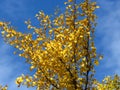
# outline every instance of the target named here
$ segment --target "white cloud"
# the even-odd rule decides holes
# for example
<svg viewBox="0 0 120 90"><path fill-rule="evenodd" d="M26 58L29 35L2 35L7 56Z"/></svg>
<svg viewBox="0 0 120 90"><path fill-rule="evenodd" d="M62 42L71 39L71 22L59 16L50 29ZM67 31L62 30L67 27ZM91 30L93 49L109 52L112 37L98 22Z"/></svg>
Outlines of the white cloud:
<svg viewBox="0 0 120 90"><path fill-rule="evenodd" d="M1 50L0 57L0 84L4 85L3 86L7 84L8 86L8 90L34 90L34 88L28 88L25 86L21 86L19 89L15 83L15 79L23 73L30 73L25 71L30 69L26 68L28 67L25 63L25 62L21 60L16 56L11 53L14 53L10 51L13 51L12 48L1 40L0 41L1 41L0 46L0 52Z"/></svg>
<svg viewBox="0 0 120 90"><path fill-rule="evenodd" d="M116 73L120 74L120 69L119 71L120 65L120 57L119 59L120 53L120 8L119 10L120 1L118 0L100 0L99 3L101 7L101 10L98 11L101 11L97 13L99 13L99 19L98 17L99 21L98 19L99 23L99 26L96 28L100 30L97 31L97 34L101 36L102 40L101 43L102 41L101 45L99 42L100 45L100 48L103 49L104 53L105 51L104 55L105 59L104 57L105 66L110 69L112 68L114 72L115 73Z"/></svg>

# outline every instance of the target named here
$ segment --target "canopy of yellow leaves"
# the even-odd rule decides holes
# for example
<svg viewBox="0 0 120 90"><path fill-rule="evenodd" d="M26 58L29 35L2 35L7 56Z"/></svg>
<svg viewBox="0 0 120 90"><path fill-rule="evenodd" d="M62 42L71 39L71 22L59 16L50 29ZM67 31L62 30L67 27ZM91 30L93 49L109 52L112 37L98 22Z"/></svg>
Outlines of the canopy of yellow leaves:
<svg viewBox="0 0 120 90"><path fill-rule="evenodd" d="M44 90L42 89L48 90L51 88L60 90L64 88L68 89L69 90L71 89L82 90L86 88L91 89L89 88L94 88L96 87L91 87L91 85L94 81L93 77L94 73L94 65L98 65L99 63L99 55L96 54L96 49L94 43L94 29L96 24L95 20L96 18L96 14L95 16L94 12L97 7L95 2L92 2L88 0L84 0L86 1L81 3L76 3L76 5L74 0L69 0L66 4L66 9L65 13L61 14L53 19L42 11L40 11L37 15L36 13L36 17L40 22L40 28L38 28L34 26L32 26L30 21L28 21L24 22L28 25L28 29L32 29L34 34L28 33L29 34L24 34L15 30L6 23L4 22L0 22L0 26L2 30L1 32L3 37L4 37L6 42L18 49L20 51L16 51L16 54L19 54L20 57L22 57L26 58L27 63L31 64L30 69L31 71L35 69L35 73L31 76L27 75L23 75L19 77L16 79L16 83L19 87L22 84L27 85L28 87L32 86L36 86L38 90Z"/></svg>

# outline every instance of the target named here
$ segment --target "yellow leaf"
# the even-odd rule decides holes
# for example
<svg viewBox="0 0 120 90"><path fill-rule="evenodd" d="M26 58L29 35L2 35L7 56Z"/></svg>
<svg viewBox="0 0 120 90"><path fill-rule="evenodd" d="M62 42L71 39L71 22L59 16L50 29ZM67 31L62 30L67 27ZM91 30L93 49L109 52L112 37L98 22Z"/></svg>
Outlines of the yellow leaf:
<svg viewBox="0 0 120 90"><path fill-rule="evenodd" d="M38 38L36 39L40 41L43 40L43 38L39 38L41 37Z"/></svg>
<svg viewBox="0 0 120 90"><path fill-rule="evenodd" d="M68 2L72 2L74 0L68 0Z"/></svg>
<svg viewBox="0 0 120 90"><path fill-rule="evenodd" d="M32 70L36 67L34 66L32 66L31 65L30 70Z"/></svg>
<svg viewBox="0 0 120 90"><path fill-rule="evenodd" d="M102 54L100 57L99 55L99 59L102 60L103 58Z"/></svg>
<svg viewBox="0 0 120 90"><path fill-rule="evenodd" d="M3 26L3 22L0 22L0 27Z"/></svg>
<svg viewBox="0 0 120 90"><path fill-rule="evenodd" d="M5 33L5 31L1 31L2 35L6 34Z"/></svg>
<svg viewBox="0 0 120 90"><path fill-rule="evenodd" d="M95 65L99 65L99 61L97 60L95 60L94 63Z"/></svg>
<svg viewBox="0 0 120 90"><path fill-rule="evenodd" d="M15 82L15 83L19 85L20 84L23 82L23 78L22 77L18 77Z"/></svg>
<svg viewBox="0 0 120 90"><path fill-rule="evenodd" d="M98 6L96 6L96 8L101 8Z"/></svg>

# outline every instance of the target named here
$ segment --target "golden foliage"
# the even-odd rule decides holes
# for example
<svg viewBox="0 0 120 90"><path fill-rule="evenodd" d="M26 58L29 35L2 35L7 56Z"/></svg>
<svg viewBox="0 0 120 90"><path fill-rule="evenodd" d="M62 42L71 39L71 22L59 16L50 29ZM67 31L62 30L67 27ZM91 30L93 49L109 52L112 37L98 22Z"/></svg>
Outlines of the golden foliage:
<svg viewBox="0 0 120 90"><path fill-rule="evenodd" d="M95 81L96 87L96 89L99 90L120 90L120 76L116 75L113 76L115 77L112 77L108 76L103 79L102 83L96 82Z"/></svg>
<svg viewBox="0 0 120 90"><path fill-rule="evenodd" d="M15 30L6 23L4 22L0 22L0 26L2 30L1 32L6 42L18 49L20 52L15 54L19 54L20 57L22 57L26 58L27 63L31 64L30 69L31 71L35 69L35 73L32 76L28 75L22 75L16 79L16 83L19 87L22 84L28 86L26 87L36 86L38 90L44 90L42 89L49 90L51 87L53 90L58 89L62 90L61 89L65 88L68 90L84 90L96 88L97 87L91 86L94 84L94 80L95 80L93 77L95 72L94 67L94 66L99 64L99 58L101 59L100 55L96 54L96 48L94 44L94 33L96 24L95 19L96 19L96 15L94 13L95 9L99 7L96 4L96 2L92 2L88 0L85 0L84 2L76 4L75 0L68 0L68 2L65 2L66 7L66 11L53 19L48 15L47 15L42 11L40 11L37 15L36 13L36 17L40 22L40 28L38 28L34 26L33 27L30 20L29 20L25 22L27 25L28 29L32 29L33 30L33 34L29 33L28 34L24 34ZM99 84L98 87L99 89Z"/></svg>

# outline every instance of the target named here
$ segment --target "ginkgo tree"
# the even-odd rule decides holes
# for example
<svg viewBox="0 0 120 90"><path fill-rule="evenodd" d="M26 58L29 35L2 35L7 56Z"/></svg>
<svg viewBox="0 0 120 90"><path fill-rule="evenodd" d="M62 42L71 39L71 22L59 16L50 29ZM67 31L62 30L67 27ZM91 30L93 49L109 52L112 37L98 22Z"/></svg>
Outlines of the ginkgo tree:
<svg viewBox="0 0 120 90"><path fill-rule="evenodd" d="M19 50L14 53L22 57L26 58L27 63L31 64L30 69L31 71L35 71L36 72L32 75L25 75L23 74L19 77L15 81L18 86L25 85L28 87L36 87L37 90L61 90L63 89L72 90L113 90L108 88L113 87L114 89L119 90L120 88L119 83L120 85L120 77L116 75L113 81L110 77L106 77L104 81L106 82L102 83L99 83L94 77L95 71L94 67L99 64L99 60L104 56L102 56L96 53L96 48L94 42L94 38L95 38L94 34L96 25L96 21L95 21L97 17L94 12L95 12L96 8L100 8L96 4L96 2L92 2L91 0L84 0L80 2L76 0L69 0L64 3L66 7L65 12L63 12L55 17L54 18L49 15L47 15L42 11L39 12L36 16L40 23L40 27L33 26L30 20L26 21L27 27L33 31L33 33L23 34L25 33L18 32L12 27L11 27L9 23L4 22L0 22L1 32L6 42L18 49ZM111 82L110 87L109 85L110 81Z"/></svg>

